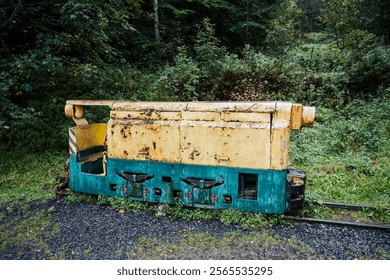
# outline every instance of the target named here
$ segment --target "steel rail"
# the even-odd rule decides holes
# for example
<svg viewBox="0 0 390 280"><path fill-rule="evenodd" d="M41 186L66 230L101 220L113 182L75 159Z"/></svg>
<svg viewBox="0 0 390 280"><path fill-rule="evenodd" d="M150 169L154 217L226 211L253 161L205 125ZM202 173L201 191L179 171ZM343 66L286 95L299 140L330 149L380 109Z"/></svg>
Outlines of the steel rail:
<svg viewBox="0 0 390 280"><path fill-rule="evenodd" d="M330 208L337 209L343 209L356 211L360 211L366 209L376 210L383 209L389 212L390 208L386 207L380 207L363 205L345 204L336 203L328 202L317 202L321 205L323 205Z"/></svg>
<svg viewBox="0 0 390 280"><path fill-rule="evenodd" d="M287 220L288 220L311 223L318 223L335 225L344 226L356 227L374 229L381 230L390 231L390 226L381 225L373 224L369 224L354 222L341 221L333 220L329 220L310 218L303 217L287 216L283 217Z"/></svg>

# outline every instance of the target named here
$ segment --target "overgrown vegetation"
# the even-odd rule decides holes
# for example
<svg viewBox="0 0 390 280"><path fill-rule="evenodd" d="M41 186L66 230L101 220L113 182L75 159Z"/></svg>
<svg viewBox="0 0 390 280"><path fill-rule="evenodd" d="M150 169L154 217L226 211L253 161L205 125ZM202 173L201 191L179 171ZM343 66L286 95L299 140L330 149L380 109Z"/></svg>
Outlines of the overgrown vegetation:
<svg viewBox="0 0 390 280"><path fill-rule="evenodd" d="M60 176L64 176L64 155L60 154L44 152L40 154L21 154L17 152L3 151L0 155L0 203L11 203L20 201L27 202L35 200L43 200L53 198L55 197L54 190L56 185L58 184L57 179Z"/></svg>
<svg viewBox="0 0 390 280"><path fill-rule="evenodd" d="M384 208L380 207L377 209L368 209L368 208L358 211L349 210L341 209L332 209L323 205L320 203L312 201L308 201L305 206L298 214L303 217L307 217L321 219L336 220L354 222L359 222L369 224L379 224L390 225L390 212L389 208Z"/></svg>
<svg viewBox="0 0 390 280"><path fill-rule="evenodd" d="M134 250L128 252L128 259L227 259L234 259L242 257L237 255L236 252L242 252L247 260L251 254L253 259L289 259L321 259L321 256L315 253L315 250L311 248L306 243L300 242L295 238L290 239L279 236L272 236L267 233L252 232L252 233L245 235L233 232L227 234L223 236L214 236L208 233L195 233L190 230L185 232L181 232L179 240L173 242L169 242L148 238L141 238ZM279 250L269 250L270 247L275 248ZM273 254L278 251L277 255Z"/></svg>
<svg viewBox="0 0 390 280"><path fill-rule="evenodd" d="M186 208L180 200L177 200L175 205L171 205L165 204L161 205L144 203L139 201L132 201L127 199L116 197L109 197L102 195L97 198L97 203L104 205L110 205L113 209L122 213L127 211L136 212L143 210L147 210L154 214L157 218L162 217L166 217L173 219L204 221L218 220L227 225L238 225L244 228L244 229L275 225L283 222L283 215L269 215L257 213L247 213L236 210L213 210L198 208ZM88 195L85 199L90 199Z"/></svg>
<svg viewBox="0 0 390 280"><path fill-rule="evenodd" d="M0 200L4 202L52 198L57 176L63 176L62 166L67 154L67 128L73 124L62 113L66 99L112 99L177 101L204 100L288 100L318 107L315 127L292 134L290 153L291 164L306 171L313 184L307 190L308 200L332 201L383 206L390 206L390 166L388 160L390 153L390 107L390 52L389 48L390 8L388 1L374 0L321 0L219 1L191 0L181 1L171 0L159 1L160 42L155 41L153 8L151 1L128 0L124 1L59 0L45 1L3 1L0 7ZM186 213L186 209L170 209L172 216L184 218L189 215L199 219L215 215L200 209ZM239 213L219 217L228 224L252 219ZM107 112L99 109L87 112L90 121L106 120ZM124 208L141 206L112 200L111 204ZM256 217L261 225L266 218ZM81 198L75 196L68 199L76 201Z"/></svg>
<svg viewBox="0 0 390 280"><path fill-rule="evenodd" d="M390 177L389 173L390 167L388 160L390 151L389 134L390 130L389 99L383 99L369 102L359 101L354 101L337 111L320 107L317 113L317 121L315 129L306 130L304 133L300 132L293 134L290 158L293 164L306 170L314 184L307 189L308 197L316 200L368 205L389 206L390 189L389 187Z"/></svg>

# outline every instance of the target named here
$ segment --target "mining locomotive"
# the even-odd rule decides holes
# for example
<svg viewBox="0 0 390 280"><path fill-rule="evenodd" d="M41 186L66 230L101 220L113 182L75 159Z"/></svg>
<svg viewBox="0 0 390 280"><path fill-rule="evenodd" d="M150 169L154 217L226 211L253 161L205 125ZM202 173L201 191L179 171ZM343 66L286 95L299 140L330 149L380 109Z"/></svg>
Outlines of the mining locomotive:
<svg viewBox="0 0 390 280"><path fill-rule="evenodd" d="M236 209L244 211L276 214L280 214L303 207L305 195L306 176L304 172L288 167L288 149L290 137L290 131L313 126L316 108L287 102L141 102L98 100L71 100L66 102L65 111L66 116L74 120L76 126L69 128L69 146L70 158L68 163L69 183L71 191L98 195L115 196L143 202L176 204L179 200L187 207L198 207L214 209ZM89 124L85 117L85 108L89 106L110 106L110 118L108 123L99 123Z"/></svg>

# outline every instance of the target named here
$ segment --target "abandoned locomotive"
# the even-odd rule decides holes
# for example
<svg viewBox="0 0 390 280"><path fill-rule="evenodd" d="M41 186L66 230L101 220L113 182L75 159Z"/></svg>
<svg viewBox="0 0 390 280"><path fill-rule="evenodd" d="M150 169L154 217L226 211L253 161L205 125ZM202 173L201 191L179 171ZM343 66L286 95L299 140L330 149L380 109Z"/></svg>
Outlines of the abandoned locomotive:
<svg viewBox="0 0 390 280"><path fill-rule="evenodd" d="M147 202L174 204L178 198L188 207L201 207L213 209L227 209L232 208L245 211L280 214L303 206L306 177L305 173L288 167L288 146L290 138L290 131L312 126L314 122L315 108L287 102L139 102L96 100L73 100L66 103L65 110L66 116L74 120L77 126L69 128L69 184L72 191L99 195L116 196ZM89 124L85 117L85 106L110 106L110 118L108 123Z"/></svg>

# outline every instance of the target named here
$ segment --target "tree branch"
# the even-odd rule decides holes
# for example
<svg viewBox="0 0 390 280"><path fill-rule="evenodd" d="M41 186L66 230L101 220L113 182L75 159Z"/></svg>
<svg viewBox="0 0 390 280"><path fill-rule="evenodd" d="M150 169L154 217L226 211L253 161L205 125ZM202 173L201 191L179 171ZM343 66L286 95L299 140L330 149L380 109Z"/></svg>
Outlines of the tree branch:
<svg viewBox="0 0 390 280"><path fill-rule="evenodd" d="M1 30L8 26L16 15L17 12L21 4L21 0L17 0L19 1L16 3L15 2L11 0L10 2L14 5L14 8L10 16L4 21L0 24L0 30Z"/></svg>

